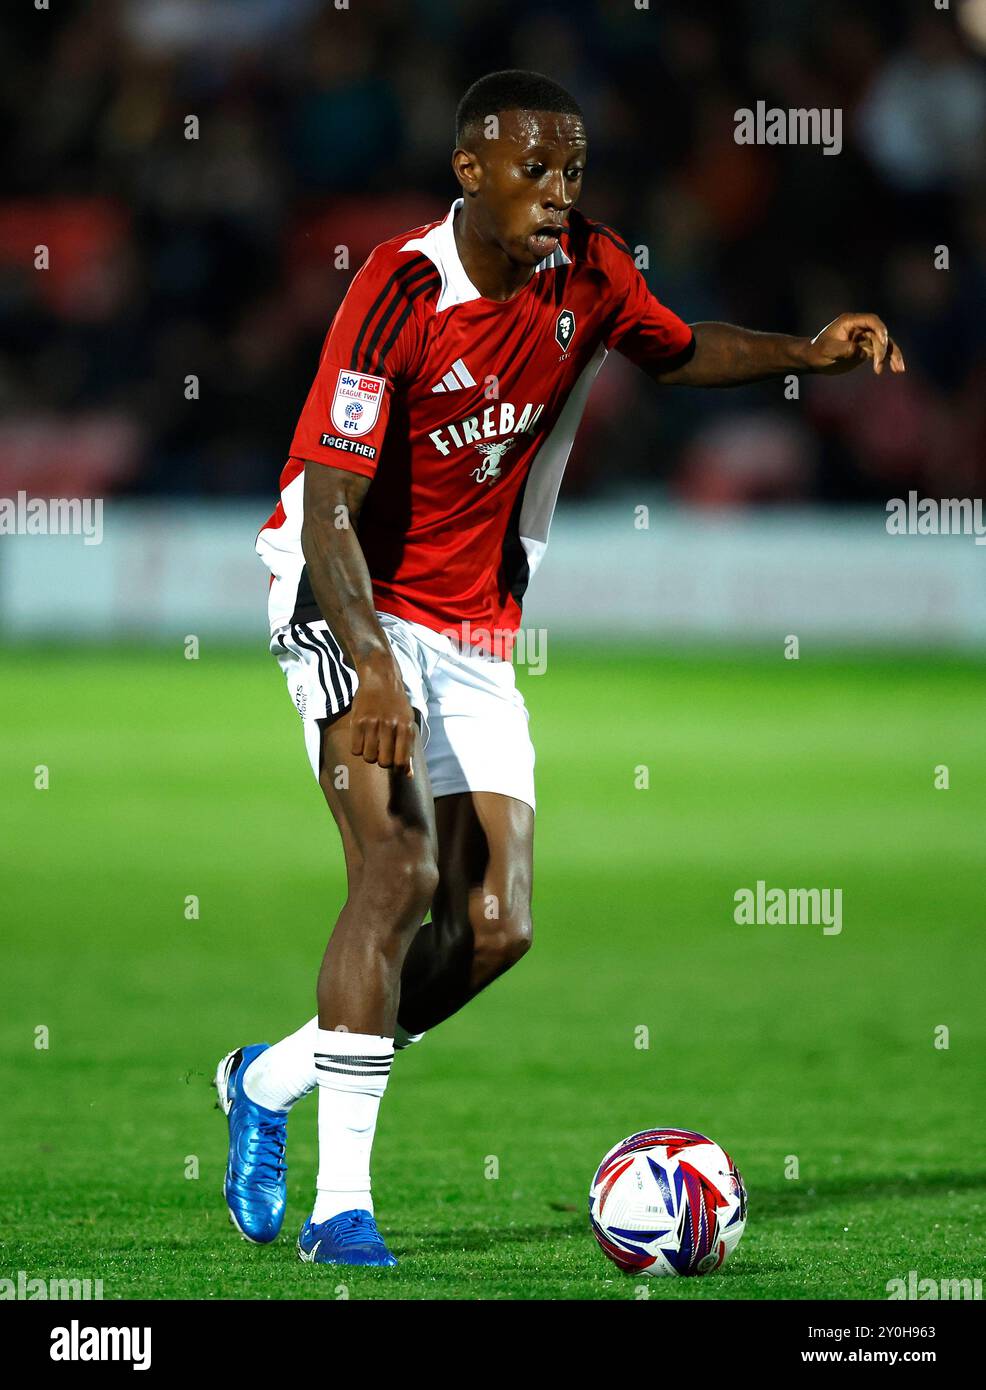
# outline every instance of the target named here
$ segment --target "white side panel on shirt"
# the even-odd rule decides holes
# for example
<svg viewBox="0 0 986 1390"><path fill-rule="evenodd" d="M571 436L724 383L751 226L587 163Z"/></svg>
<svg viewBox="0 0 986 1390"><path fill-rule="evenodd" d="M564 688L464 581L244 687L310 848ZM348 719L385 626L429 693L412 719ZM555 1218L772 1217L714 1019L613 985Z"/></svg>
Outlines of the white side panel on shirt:
<svg viewBox="0 0 986 1390"><path fill-rule="evenodd" d="M532 463L526 484L519 522L520 538L528 558L529 573L532 578L546 549L550 527L562 479L577 429L584 411L593 382L608 353L601 343L576 382L555 424L538 451Z"/></svg>

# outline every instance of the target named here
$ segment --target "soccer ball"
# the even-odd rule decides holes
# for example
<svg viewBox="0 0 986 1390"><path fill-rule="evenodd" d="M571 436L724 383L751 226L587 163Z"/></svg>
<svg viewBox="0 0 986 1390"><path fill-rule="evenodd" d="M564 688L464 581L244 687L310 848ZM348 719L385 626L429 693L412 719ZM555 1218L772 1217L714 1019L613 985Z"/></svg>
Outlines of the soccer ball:
<svg viewBox="0 0 986 1390"><path fill-rule="evenodd" d="M740 1174L728 1154L717 1144L699 1133L676 1129L655 1129L634 1134L611 1149L601 1162L590 1187L589 1214L593 1234L606 1255L623 1271L651 1276L705 1275L721 1267L740 1239L746 1224L747 1194Z"/></svg>

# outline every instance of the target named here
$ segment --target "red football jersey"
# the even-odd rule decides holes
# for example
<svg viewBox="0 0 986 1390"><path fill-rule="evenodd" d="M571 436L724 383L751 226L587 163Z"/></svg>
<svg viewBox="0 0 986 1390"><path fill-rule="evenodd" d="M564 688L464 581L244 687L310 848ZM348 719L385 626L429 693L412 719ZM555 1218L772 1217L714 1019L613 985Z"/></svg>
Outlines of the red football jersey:
<svg viewBox="0 0 986 1390"><path fill-rule="evenodd" d="M329 331L280 481L280 502L258 537L257 549L272 572L269 613L272 631L319 617L301 549L305 460L356 472L372 479L356 526L378 609L452 635L457 642L509 649L525 590L543 555L561 479L593 379L611 347L655 374L685 363L695 350L692 329L652 295L624 243L613 231L574 212L556 251L539 264L525 287L506 303L487 299L470 283L457 253L452 224L461 198L444 219L378 245L355 277Z"/></svg>

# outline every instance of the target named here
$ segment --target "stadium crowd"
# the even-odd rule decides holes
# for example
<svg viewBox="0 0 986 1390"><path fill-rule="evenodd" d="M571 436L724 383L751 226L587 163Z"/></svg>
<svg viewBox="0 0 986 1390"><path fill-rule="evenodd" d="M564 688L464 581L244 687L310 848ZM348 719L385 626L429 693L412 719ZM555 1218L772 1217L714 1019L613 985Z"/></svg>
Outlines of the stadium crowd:
<svg viewBox="0 0 986 1390"><path fill-rule="evenodd" d="M776 382L737 392L659 391L614 355L599 381L570 465L567 496L590 495L656 478L674 496L705 504L884 500L912 486L930 495L981 495L986 467L986 363L981 326L986 295L986 76L982 53L986 4L968 0L981 40L962 30L959 7L832 0L650 0L531 0L351 0L341 9L331 0L71 0L1 21L5 145L0 223L0 494L270 495L332 316L353 274L374 243L444 213L456 191L449 164L454 107L465 86L484 71L513 65L544 70L570 88L585 108L591 149L582 207L645 251L651 288L687 320L718 318L766 329L813 333L843 309L881 312L907 352L909 375L891 383L871 376L806 381L796 402ZM836 157L816 147L737 145L734 112L763 100L768 106L842 109L845 145Z"/></svg>

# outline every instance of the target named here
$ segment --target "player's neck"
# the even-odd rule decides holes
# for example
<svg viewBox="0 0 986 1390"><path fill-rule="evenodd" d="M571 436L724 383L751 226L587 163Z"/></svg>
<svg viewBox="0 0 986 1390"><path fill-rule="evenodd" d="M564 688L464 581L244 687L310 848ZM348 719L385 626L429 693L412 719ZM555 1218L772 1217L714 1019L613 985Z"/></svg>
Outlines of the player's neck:
<svg viewBox="0 0 986 1390"><path fill-rule="evenodd" d="M498 245L477 233L469 214L469 203L465 203L453 219L453 234L458 255L468 278L481 295L492 300L503 302L512 298L527 284L535 272L533 267L520 265L510 260Z"/></svg>

